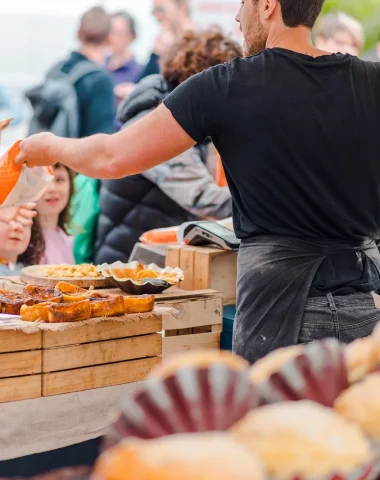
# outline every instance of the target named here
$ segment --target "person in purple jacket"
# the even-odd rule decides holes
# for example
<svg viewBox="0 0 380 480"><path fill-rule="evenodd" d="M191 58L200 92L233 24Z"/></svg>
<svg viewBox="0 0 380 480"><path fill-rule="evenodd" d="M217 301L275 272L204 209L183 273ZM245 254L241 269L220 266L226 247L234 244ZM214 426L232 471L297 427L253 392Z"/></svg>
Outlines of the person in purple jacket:
<svg viewBox="0 0 380 480"><path fill-rule="evenodd" d="M106 65L112 76L115 87L115 95L119 101L127 97L143 71L143 66L138 63L134 58L131 50L131 46L137 36L135 19L125 11L120 11L112 15L112 25L110 38L111 52L111 56L106 60Z"/></svg>

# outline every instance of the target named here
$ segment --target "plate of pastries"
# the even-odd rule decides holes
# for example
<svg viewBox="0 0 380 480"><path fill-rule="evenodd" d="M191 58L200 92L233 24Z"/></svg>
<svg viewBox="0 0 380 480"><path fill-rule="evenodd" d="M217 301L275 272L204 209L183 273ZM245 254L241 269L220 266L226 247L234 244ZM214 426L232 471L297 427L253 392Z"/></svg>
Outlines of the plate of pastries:
<svg viewBox="0 0 380 480"><path fill-rule="evenodd" d="M92 318L115 317L127 314L148 313L154 309L154 299L153 295L133 296L113 295L102 293L93 289L87 289L65 282L59 282L53 287L46 287L30 284L24 287L22 293L16 293L5 290L0 290L0 312L9 315L19 315L23 321L34 322L57 323L83 321Z"/></svg>
<svg viewBox="0 0 380 480"><path fill-rule="evenodd" d="M183 271L179 268L173 268L169 267L163 268L158 267L156 264L144 265L136 261L128 263L116 262L112 264L104 264L97 267L98 271L115 286L128 293L136 295L147 294L159 294L171 287L176 286L184 279Z"/></svg>

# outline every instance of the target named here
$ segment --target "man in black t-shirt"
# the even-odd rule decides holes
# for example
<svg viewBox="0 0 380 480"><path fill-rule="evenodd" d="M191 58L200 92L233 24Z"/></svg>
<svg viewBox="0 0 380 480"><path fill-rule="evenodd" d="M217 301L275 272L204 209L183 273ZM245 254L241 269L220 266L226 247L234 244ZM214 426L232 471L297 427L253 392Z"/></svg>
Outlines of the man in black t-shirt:
<svg viewBox="0 0 380 480"><path fill-rule="evenodd" d="M376 292L380 286L380 258L375 242L380 236L380 65L362 61L349 55L331 54L314 48L311 42L311 31L325 0L244 0L237 18L245 39L245 58L238 58L194 76L182 84L153 112L138 123L114 136L101 136L75 141L60 139L47 134L33 137L22 143L19 161L30 165L50 165L58 161L84 174L96 177L115 178L141 172L176 156L196 143L211 137L222 158L234 204L234 221L236 234L242 241L238 262L237 307L234 336L234 350L253 362L275 348L331 336L346 342L371 333L380 316L375 306Z"/></svg>

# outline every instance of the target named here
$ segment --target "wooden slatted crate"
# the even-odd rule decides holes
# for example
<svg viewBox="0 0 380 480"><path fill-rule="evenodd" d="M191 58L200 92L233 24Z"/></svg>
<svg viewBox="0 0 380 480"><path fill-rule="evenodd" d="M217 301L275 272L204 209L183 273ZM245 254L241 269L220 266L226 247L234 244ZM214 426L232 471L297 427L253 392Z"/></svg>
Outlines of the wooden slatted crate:
<svg viewBox="0 0 380 480"><path fill-rule="evenodd" d="M35 334L28 334L18 331L0 330L0 402L14 401L73 392L139 381L143 380L154 366L161 362L162 348L162 314L170 310L162 309L141 318L137 315L129 315L124 317L125 322L120 319L109 319L96 323L79 324L63 331L41 331Z"/></svg>
<svg viewBox="0 0 380 480"><path fill-rule="evenodd" d="M41 332L29 335L18 331L1 331L0 336L0 402L13 401L40 397L42 389L41 383L42 375L42 336Z"/></svg>
<svg viewBox="0 0 380 480"><path fill-rule="evenodd" d="M152 368L159 363L162 350L162 336L158 333L162 328L162 318L158 315L152 315L146 318L141 318L131 315L129 323L109 320L95 324L90 323L80 327L67 330L63 332L43 332L42 369L42 396L48 396L139 381L144 379Z"/></svg>
<svg viewBox="0 0 380 480"><path fill-rule="evenodd" d="M30 335L21 332L7 331L0 331L0 381L0 402L13 401L67 393L121 384L141 381L148 375L152 368L161 362L161 358L191 350L209 348L220 349L220 339L222 328L222 298L220 294L211 290L186 291L182 289L174 288L156 296L159 314L154 313L143 318L131 315L127 323L109 319L103 322L83 324L63 331L45 331ZM15 291L22 289L20 285L5 282L1 287ZM119 289L107 289L105 293L123 294Z"/></svg>
<svg viewBox="0 0 380 480"><path fill-rule="evenodd" d="M221 295L213 291L206 291L186 292L178 290L173 298L164 300L158 300L158 303L167 307L171 307L177 311L176 315L172 314L163 315L163 339L162 352L163 358L175 354L198 349L219 349L222 329L222 300Z"/></svg>
<svg viewBox="0 0 380 480"><path fill-rule="evenodd" d="M184 246L175 245L168 247L166 261L166 266L174 267L179 266L184 272L184 280L180 285L182 289L189 290L194 290L211 289L221 293L224 305L232 305L236 303L237 260L237 252L227 251L215 248Z"/></svg>

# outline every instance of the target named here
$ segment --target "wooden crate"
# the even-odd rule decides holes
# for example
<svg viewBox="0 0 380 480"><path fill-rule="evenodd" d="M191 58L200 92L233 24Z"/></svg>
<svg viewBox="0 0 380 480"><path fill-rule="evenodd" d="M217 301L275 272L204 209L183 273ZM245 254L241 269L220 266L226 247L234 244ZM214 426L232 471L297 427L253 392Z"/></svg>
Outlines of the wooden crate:
<svg viewBox="0 0 380 480"><path fill-rule="evenodd" d="M150 316L139 317L132 315L126 316L126 322L110 319L96 323L88 323L62 331L42 331L36 334L28 334L16 331L0 331L0 402L14 401L67 393L139 381L143 380L154 366L161 362L162 348L162 315L153 312Z"/></svg>
<svg viewBox="0 0 380 480"><path fill-rule="evenodd" d="M47 396L140 381L144 379L152 368L159 363L162 350L162 336L158 333L162 328L162 318L157 315L152 315L146 318L130 317L132 322L126 323L110 320L95 324L88 324L61 332L43 332L42 369L42 395Z"/></svg>
<svg viewBox="0 0 380 480"><path fill-rule="evenodd" d="M179 266L184 272L185 279L181 284L181 288L187 290L194 290L211 289L220 292L222 296L224 305L232 305L236 303L237 260L237 252L226 251L219 249L213 248L182 246L168 246L166 265L173 267Z"/></svg>
<svg viewBox="0 0 380 480"><path fill-rule="evenodd" d="M42 390L42 336L41 332L29 335L18 331L0 331L0 402L21 400L40 397Z"/></svg>
<svg viewBox="0 0 380 480"><path fill-rule="evenodd" d="M152 368L161 362L161 358L191 350L207 348L219 349L222 326L222 299L221 294L211 290L188 291L174 288L156 296L156 303L160 308L160 315L154 314L144 318L129 316L128 324L110 319L95 324L89 323L59 332L45 331L30 335L21 332L7 331L0 331L0 402L13 401L67 393L114 385L141 381L147 376ZM20 290L23 286L7 282L1 287L15 291ZM119 289L107 289L105 293L123 294Z"/></svg>
<svg viewBox="0 0 380 480"><path fill-rule="evenodd" d="M172 314L164 315L162 324L163 330L163 335L162 354L163 358L188 351L199 349L219 349L222 329L222 300L221 295L213 291L185 292L178 289L172 298L162 299L157 299L158 304L173 308L177 311L176 315Z"/></svg>

